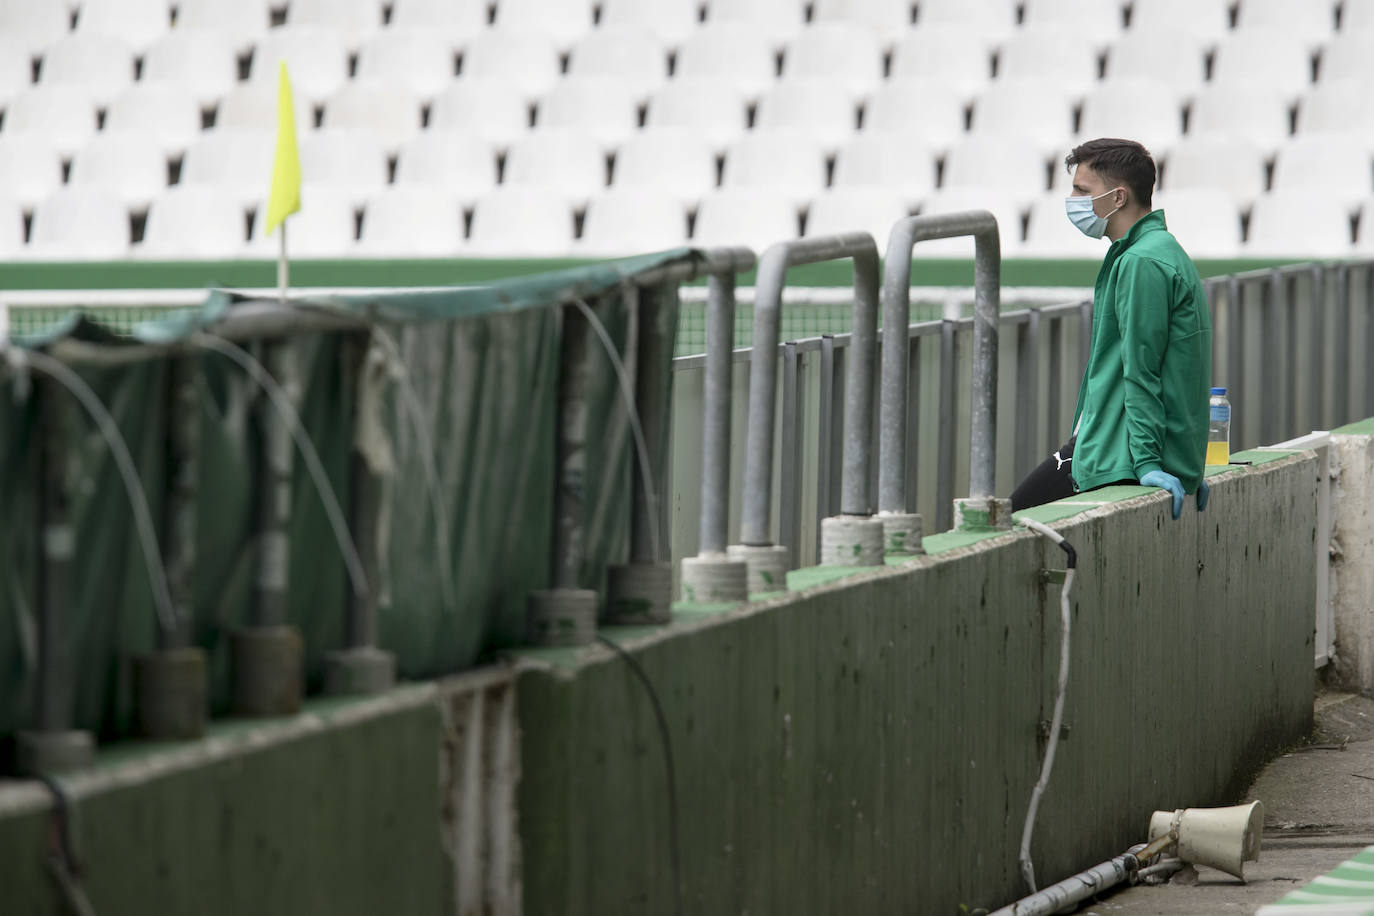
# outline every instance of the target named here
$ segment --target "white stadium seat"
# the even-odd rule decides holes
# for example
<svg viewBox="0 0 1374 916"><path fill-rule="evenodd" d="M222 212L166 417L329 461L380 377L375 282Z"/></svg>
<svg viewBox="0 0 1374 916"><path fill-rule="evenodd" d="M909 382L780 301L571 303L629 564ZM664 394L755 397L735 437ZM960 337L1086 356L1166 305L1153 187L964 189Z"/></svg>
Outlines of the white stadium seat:
<svg viewBox="0 0 1374 916"><path fill-rule="evenodd" d="M422 30L442 39L455 49L488 27L488 9L490 4L485 0L392 0L392 10L388 30Z"/></svg>
<svg viewBox="0 0 1374 916"><path fill-rule="evenodd" d="M931 26L944 25L956 26L970 32L976 32L996 42L1002 40L1015 29L1016 17L1016 3L1012 0L919 0L917 7L917 29L924 29Z"/></svg>
<svg viewBox="0 0 1374 916"><path fill-rule="evenodd" d="M118 199L127 207L137 210L146 208L151 200L167 188L169 177L167 159L155 139L141 133L103 131L95 136L76 153L73 159L68 184L73 187L104 192Z"/></svg>
<svg viewBox="0 0 1374 916"><path fill-rule="evenodd" d="M171 26L171 4L166 0L80 0L75 28L79 32L86 32L96 35L115 37L129 44L134 50L141 51L147 48L167 33ZM39 4L43 0L28 0Z"/></svg>
<svg viewBox="0 0 1374 916"><path fill-rule="evenodd" d="M716 186L717 170L715 153L710 144L696 132L685 128L666 127L662 128L648 128L637 133L616 151L611 186L621 190L640 189L655 193L670 195L684 205L693 203Z"/></svg>
<svg viewBox="0 0 1374 916"><path fill-rule="evenodd" d="M493 257L567 256L573 248L573 219L571 210L561 201L532 188L502 187L479 199L474 205L468 249L471 254Z"/></svg>
<svg viewBox="0 0 1374 916"><path fill-rule="evenodd" d="M598 77L614 79L633 89L643 98L663 84L668 75L668 59L666 50L652 31L642 27L626 25L622 26L604 26L595 30L577 43L570 51L568 73L574 78Z"/></svg>
<svg viewBox="0 0 1374 916"><path fill-rule="evenodd" d="M1347 255L1352 247L1351 213L1353 208L1343 201L1313 194L1308 190L1272 191L1257 200L1251 213L1244 253L1258 257L1295 256L1317 258L1333 258Z"/></svg>
<svg viewBox="0 0 1374 916"><path fill-rule="evenodd" d="M811 237L857 231L867 232L872 235L880 252L884 251L893 224L909 215L911 211L900 195L886 189L871 187L837 187L828 189L811 200L805 223L805 235Z"/></svg>
<svg viewBox="0 0 1374 916"><path fill-rule="evenodd" d="M266 199L269 189L275 152L275 130L268 128L219 128L204 133L188 149L184 157L180 178L182 184L214 187L233 196L245 207L257 204Z"/></svg>
<svg viewBox="0 0 1374 916"><path fill-rule="evenodd" d="M1298 129L1300 134L1324 131L1349 131L1362 134L1367 142L1374 142L1374 96L1369 91L1368 82L1352 79L1324 79L1311 88L1300 101L1298 111Z"/></svg>
<svg viewBox="0 0 1374 916"><path fill-rule="evenodd" d="M761 130L790 129L805 132L821 143L828 151L832 151L853 136L858 123L858 108L849 92L828 80L784 79L759 99L754 128Z"/></svg>
<svg viewBox="0 0 1374 916"><path fill-rule="evenodd" d="M320 130L301 135L297 140L303 187L339 193L348 198L359 207L368 196L382 189L388 181L388 151L379 137L369 130L357 128L324 126Z"/></svg>
<svg viewBox="0 0 1374 916"><path fill-rule="evenodd" d="M386 80L405 86L417 98L432 99L456 78L456 55L452 43L442 35L425 28L392 26L382 31L363 44L359 52L355 78L359 80Z"/></svg>
<svg viewBox="0 0 1374 916"><path fill-rule="evenodd" d="M834 188L879 189L901 202L904 207L913 207L936 187L936 151L924 133L895 131L872 132L865 130L840 149L835 161Z"/></svg>
<svg viewBox="0 0 1374 916"><path fill-rule="evenodd" d="M871 91L883 78L882 47L874 32L868 27L846 22L821 22L804 29L788 46L784 56L783 77L788 80L802 79L824 81L845 89L856 97Z"/></svg>
<svg viewBox="0 0 1374 916"><path fill-rule="evenodd" d="M1101 240L1087 237L1068 221L1066 211L1065 194L1052 192L1035 200L1029 209L1026 240L1017 253L1021 257L1099 259L1103 256L1105 246Z"/></svg>
<svg viewBox="0 0 1374 916"><path fill-rule="evenodd" d="M460 130L491 144L503 147L528 133L530 124L530 104L523 92L500 80L469 78L465 77L446 88L431 104L428 130Z"/></svg>
<svg viewBox="0 0 1374 916"><path fill-rule="evenodd" d="M351 80L324 101L321 127L350 128L368 131L380 141L388 153L393 153L421 130L421 104L409 88L398 82L379 79L373 80Z"/></svg>
<svg viewBox="0 0 1374 916"><path fill-rule="evenodd" d="M45 134L39 132L19 133L7 130L0 133L0 175L6 176L3 196L30 208L59 188L63 180L63 164L61 152Z"/></svg>
<svg viewBox="0 0 1374 916"><path fill-rule="evenodd" d="M887 83L868 98L864 108L863 133L894 132L916 134L922 138L922 145L943 151L965 133L968 105L962 93L937 80L911 80Z"/></svg>
<svg viewBox="0 0 1374 916"><path fill-rule="evenodd" d="M635 26L650 30L658 41L666 45L675 46L689 37L698 26L700 3L696 0L602 0L599 25L603 27Z"/></svg>
<svg viewBox="0 0 1374 916"><path fill-rule="evenodd" d="M1332 38L1335 32L1335 5L1327 0L1242 0L1237 9L1236 30L1243 31L1255 28L1282 30L1293 37L1300 37L1310 49L1314 49ZM1346 3L1347 9L1359 3Z"/></svg>
<svg viewBox="0 0 1374 916"><path fill-rule="evenodd" d="M989 45L983 41L984 36L971 35L952 27L924 26L904 35L894 46L891 77L893 83L915 80L926 84L939 83L961 93L964 98L970 98L991 81L991 54Z"/></svg>
<svg viewBox="0 0 1374 916"><path fill-rule="evenodd" d="M65 155L70 156L97 130L96 108L87 91L69 86L41 84L32 86L12 99L5 108L4 133L8 135L26 133L40 133L48 143Z"/></svg>
<svg viewBox="0 0 1374 916"><path fill-rule="evenodd" d="M350 256L355 249L358 203L355 195L338 188L303 187L301 193L301 209L289 216L286 223L286 249L289 258L340 258ZM255 213L250 237L244 252L246 256L275 260L280 250L280 226L269 236L264 233L266 208L260 206Z"/></svg>
<svg viewBox="0 0 1374 916"><path fill-rule="evenodd" d="M264 80L256 83L239 83L227 93L216 108L215 130L245 128L275 130L278 122L278 107L279 91L276 83ZM294 121L298 136L314 128L313 106L299 94L293 93Z"/></svg>
<svg viewBox="0 0 1374 916"><path fill-rule="evenodd" d="M1026 0L1024 7L1023 25L1034 27L1050 26L1067 30L1073 34L1103 45L1115 38L1123 30L1124 20L1122 5L1113 0Z"/></svg>
<svg viewBox="0 0 1374 916"><path fill-rule="evenodd" d="M237 55L232 43L219 33L202 29L178 28L153 43L144 56L140 81L174 84L193 97L199 105L212 108L238 81Z"/></svg>
<svg viewBox="0 0 1374 916"><path fill-rule="evenodd" d="M176 84L140 80L112 99L106 112L104 130L108 132L121 131L139 131L157 145L164 155L177 158L200 132L202 123L201 109L195 99Z"/></svg>
<svg viewBox="0 0 1374 916"><path fill-rule="evenodd" d="M773 243L799 237L800 226L796 204L789 194L756 188L723 188L705 197L698 207L692 239L694 247L745 246L761 252Z"/></svg>
<svg viewBox="0 0 1374 916"><path fill-rule="evenodd" d="M180 28L214 31L227 39L240 54L251 50L254 41L267 31L270 23L270 0L179 0L176 4L177 14L175 28Z"/></svg>
<svg viewBox="0 0 1374 916"><path fill-rule="evenodd" d="M18 201L5 197L0 197L0 261L22 259L24 242L24 222L23 209Z"/></svg>
<svg viewBox="0 0 1374 916"><path fill-rule="evenodd" d="M911 0L818 0L814 5L814 17L816 22L841 21L857 23L873 29L887 51L900 33L912 27L916 4Z"/></svg>
<svg viewBox="0 0 1374 916"><path fill-rule="evenodd" d="M150 205L142 241L134 246L133 253L138 258L157 260L202 259L223 259L239 257L243 252L247 236L246 212L236 196L211 186L178 185L168 189Z"/></svg>
<svg viewBox="0 0 1374 916"><path fill-rule="evenodd" d="M736 82L719 79L698 79L682 77L671 81L649 99L645 125L650 128L688 129L696 133L716 150L722 150L745 132L747 125L747 107L742 93Z"/></svg>
<svg viewBox="0 0 1374 916"><path fill-rule="evenodd" d="M1353 252L1357 257L1368 258L1374 257L1374 198L1366 198L1361 205L1356 240L1354 245Z"/></svg>
<svg viewBox="0 0 1374 916"><path fill-rule="evenodd" d="M998 56L997 80L1022 79L1057 80L1079 96L1098 79L1098 50L1072 31L1059 27L1031 27L1027 26L1014 33L1002 46Z"/></svg>
<svg viewBox="0 0 1374 916"><path fill-rule="evenodd" d="M527 97L531 98L547 91L558 81L560 71L559 56L556 46L548 36L541 33L500 28L495 28L477 34L466 44L462 59L461 79L503 80Z"/></svg>
<svg viewBox="0 0 1374 916"><path fill-rule="evenodd" d="M1203 40L1183 29L1161 27L1152 29L1132 28L1110 46L1107 53L1104 82L1108 84L1124 80L1152 80L1168 86L1177 101L1191 96L1202 84L1206 75L1206 54Z"/></svg>
<svg viewBox="0 0 1374 916"><path fill-rule="evenodd" d="M826 164L822 143L809 133L793 130L754 130L730 146L726 153L722 184L727 187L746 187L789 194L798 207L826 183Z"/></svg>
<svg viewBox="0 0 1374 916"><path fill-rule="evenodd" d="M939 190L927 197L920 207L920 215L945 214L974 210L988 210L998 222L1000 247L1003 257L1013 256L1020 251L1022 231L1022 206L1002 192L987 188L947 187ZM922 241L913 247L913 256L919 258L973 258L976 241L970 236L961 237Z"/></svg>
<svg viewBox="0 0 1374 916"><path fill-rule="evenodd" d="M540 32L564 50L593 29L593 4L588 0L497 0L495 22L498 27Z"/></svg>
<svg viewBox="0 0 1374 916"><path fill-rule="evenodd" d="M382 3L377 0L290 0L287 6L286 24L290 27L308 26L322 28L334 32L349 51L355 51L382 28Z"/></svg>
<svg viewBox="0 0 1374 916"><path fill-rule="evenodd" d="M941 187L984 188L1017 202L1029 202L1048 190L1047 158L1030 143L1006 136L971 136L952 148L946 156Z"/></svg>
<svg viewBox="0 0 1374 916"><path fill-rule="evenodd" d="M774 46L779 48L798 34L804 26L804 4L799 0L710 0L707 4L707 22L733 22L743 24L756 31Z"/></svg>
<svg viewBox="0 0 1374 916"><path fill-rule="evenodd" d="M1234 84L1226 85L1208 84L1195 98L1190 109L1188 133L1192 135L1217 132L1234 134L1267 149L1275 147L1290 135L1290 103L1283 97L1266 88Z"/></svg>
<svg viewBox="0 0 1374 916"><path fill-rule="evenodd" d="M1199 188L1155 192L1153 201L1154 209L1163 209L1167 227L1187 253L1195 259L1236 257L1241 254L1241 213L1230 194L1222 190Z"/></svg>
<svg viewBox="0 0 1374 916"><path fill-rule="evenodd" d="M33 81L33 60L29 53L26 43L15 36L0 33L0 110L7 100L30 86Z"/></svg>
<svg viewBox="0 0 1374 916"><path fill-rule="evenodd" d="M4 0L0 5L0 34L12 38L26 48L29 54L36 55L69 32L72 24L72 17L64 2L35 2L31 0Z"/></svg>
<svg viewBox="0 0 1374 916"><path fill-rule="evenodd" d="M1205 134L1186 137L1170 151L1163 164L1160 187L1170 192L1199 189L1220 190L1229 194L1239 208L1246 209L1264 191L1266 170L1265 157L1253 142L1232 134Z"/></svg>
<svg viewBox="0 0 1374 916"><path fill-rule="evenodd" d="M503 184L521 186L579 205L607 185L606 155L595 141L577 131L550 128L532 133L513 143L506 157Z"/></svg>
<svg viewBox="0 0 1374 916"><path fill-rule="evenodd" d="M755 97L775 82L778 71L776 54L769 42L749 26L735 22L719 22L711 20L686 40L678 50L673 82L689 79L708 79L732 84L743 97Z"/></svg>
<svg viewBox="0 0 1374 916"><path fill-rule="evenodd" d="M1181 29L1212 44L1229 33L1231 0L1148 0L1148 2L1136 2L1131 5L1129 26L1131 30Z"/></svg>
<svg viewBox="0 0 1374 916"><path fill-rule="evenodd" d="M1214 85L1240 85L1249 88L1261 88L1280 94L1291 100L1307 88L1313 81L1311 52L1303 45L1294 41L1283 30L1271 28L1256 28L1232 33L1219 44L1214 54L1211 81Z"/></svg>
<svg viewBox="0 0 1374 916"><path fill-rule="evenodd" d="M597 257L629 255L684 246L687 242L687 222L686 213L677 197L642 188L611 188L590 200L587 207L581 237L576 244L577 254Z"/></svg>
<svg viewBox="0 0 1374 916"><path fill-rule="evenodd" d="M1072 134L1073 122L1073 105L1060 91L1062 83L1035 79L999 80L985 90L973 103L970 135L987 138L1014 136L1044 154L1060 149Z"/></svg>
<svg viewBox="0 0 1374 916"><path fill-rule="evenodd" d="M131 47L119 39L88 32L77 32L63 37L43 52L38 84L45 86L62 86L83 92L89 100L103 106L116 94L134 81L134 53Z"/></svg>
<svg viewBox="0 0 1374 916"><path fill-rule="evenodd" d="M1374 79L1374 56L1369 53L1374 44L1374 22L1369 28L1353 31L1346 27L1323 49L1320 60L1320 82L1339 80L1361 80L1368 82ZM1373 9L1374 4L1366 4ZM1347 17L1350 10L1347 6Z"/></svg>
<svg viewBox="0 0 1374 916"><path fill-rule="evenodd" d="M423 132L401 149L397 162L395 181L397 186L418 188L431 187L441 189L443 193L466 204L495 187L497 176L497 160L491 144L465 131L431 129Z"/></svg>
<svg viewBox="0 0 1374 916"><path fill-rule="evenodd" d="M286 60L294 97L298 97L310 103L317 104L340 88L348 78L348 55L341 37L331 30L317 26L302 25L273 28L257 41L252 56L250 81L277 87L279 79L279 62Z"/></svg>
<svg viewBox="0 0 1374 916"><path fill-rule="evenodd" d="M453 257L460 254L464 246L462 209L459 201L432 188L390 187L369 198L364 211L360 235L355 251L361 256L380 258L418 258Z"/></svg>
<svg viewBox="0 0 1374 916"><path fill-rule="evenodd" d="M1166 86L1158 81L1124 79L1098 85L1084 98L1078 133L1080 140L1102 137L1129 137L1144 144L1157 159L1180 140L1183 123L1182 110Z"/></svg>
<svg viewBox="0 0 1374 916"><path fill-rule="evenodd" d="M1291 138L1277 149L1272 186L1276 192L1306 191L1316 196L1345 202L1353 207L1374 192L1374 163L1365 136L1357 133L1331 131L1299 135Z"/></svg>
<svg viewBox="0 0 1374 916"><path fill-rule="evenodd" d="M608 149L622 142L637 130L639 114L638 92L623 81L601 77L570 77L562 80L538 102L536 126L539 131L548 128L579 130Z"/></svg>
<svg viewBox="0 0 1374 916"><path fill-rule="evenodd" d="M128 210L117 197L100 191L77 188L61 188L37 204L34 210L29 242L23 254L29 260L107 260L123 258L128 254L131 240L131 227Z"/></svg>

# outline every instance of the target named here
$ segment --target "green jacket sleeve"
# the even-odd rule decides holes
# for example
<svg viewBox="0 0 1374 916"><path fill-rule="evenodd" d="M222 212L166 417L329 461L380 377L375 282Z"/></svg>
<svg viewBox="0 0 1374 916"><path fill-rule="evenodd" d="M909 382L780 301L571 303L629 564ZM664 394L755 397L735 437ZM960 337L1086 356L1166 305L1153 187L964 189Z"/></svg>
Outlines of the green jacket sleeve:
<svg viewBox="0 0 1374 916"><path fill-rule="evenodd" d="M1115 309L1122 341L1121 352L1128 448L1136 480L1148 473L1162 468L1161 458L1165 433L1165 414L1162 397L1161 370L1169 339L1170 277L1164 266L1148 258L1127 257L1121 260L1117 281Z"/></svg>

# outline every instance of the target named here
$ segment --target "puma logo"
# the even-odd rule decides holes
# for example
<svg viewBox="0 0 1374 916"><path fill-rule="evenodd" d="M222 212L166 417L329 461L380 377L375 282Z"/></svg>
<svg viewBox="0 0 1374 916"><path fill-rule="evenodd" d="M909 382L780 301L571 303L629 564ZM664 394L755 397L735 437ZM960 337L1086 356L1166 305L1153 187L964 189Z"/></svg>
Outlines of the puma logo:
<svg viewBox="0 0 1374 916"><path fill-rule="evenodd" d="M1062 470L1063 466L1071 462L1072 460L1072 455L1067 458L1062 458L1059 451L1055 451L1052 456L1057 462L1056 470Z"/></svg>

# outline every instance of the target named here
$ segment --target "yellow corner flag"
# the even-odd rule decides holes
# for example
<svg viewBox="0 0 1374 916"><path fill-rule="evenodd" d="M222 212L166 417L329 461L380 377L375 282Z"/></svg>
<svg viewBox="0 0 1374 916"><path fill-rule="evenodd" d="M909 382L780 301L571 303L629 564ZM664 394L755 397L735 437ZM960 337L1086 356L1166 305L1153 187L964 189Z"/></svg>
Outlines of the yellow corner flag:
<svg viewBox="0 0 1374 916"><path fill-rule="evenodd" d="M280 63L278 102L278 129L273 170L264 228L269 235L291 214L299 211L301 174L297 147L292 94L285 61Z"/></svg>

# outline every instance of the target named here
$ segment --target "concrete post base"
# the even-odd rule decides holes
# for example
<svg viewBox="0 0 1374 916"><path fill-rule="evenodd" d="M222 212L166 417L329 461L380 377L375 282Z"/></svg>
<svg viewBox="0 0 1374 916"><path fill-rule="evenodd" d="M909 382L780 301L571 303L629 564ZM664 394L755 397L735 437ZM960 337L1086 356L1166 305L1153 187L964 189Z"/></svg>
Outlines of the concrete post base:
<svg viewBox="0 0 1374 916"><path fill-rule="evenodd" d="M820 566L880 566L884 564L884 524L872 516L841 515L821 520L821 539Z"/></svg>
<svg viewBox="0 0 1374 916"><path fill-rule="evenodd" d="M884 546L885 553L890 556L910 556L921 555L925 553L922 543L923 533L923 519L919 513L880 513L878 517L883 526Z"/></svg>
<svg viewBox="0 0 1374 916"><path fill-rule="evenodd" d="M608 568L608 619L610 623L624 625L667 623L671 620L672 569L669 563L616 565Z"/></svg>
<svg viewBox="0 0 1374 916"><path fill-rule="evenodd" d="M21 776L35 776L40 774L61 772L88 766L94 761L95 741L92 732L81 730L66 730L47 732L21 731L17 734L16 759L17 768Z"/></svg>
<svg viewBox="0 0 1374 916"><path fill-rule="evenodd" d="M371 646L366 646L325 653L324 692L329 695L366 695L380 693L394 686L396 679L396 662L394 654Z"/></svg>
<svg viewBox="0 0 1374 916"><path fill-rule="evenodd" d="M145 737L162 740L188 740L203 736L208 715L208 667L206 652L199 647L180 647L138 656L134 661L134 680L138 730Z"/></svg>
<svg viewBox="0 0 1374 916"><path fill-rule="evenodd" d="M742 560L732 558L723 553L706 553L693 557L683 558L681 568L681 580L682 600L689 602L708 604L713 603L736 603L748 600L748 564Z"/></svg>
<svg viewBox="0 0 1374 916"><path fill-rule="evenodd" d="M1010 498L987 497L958 499L954 500L954 529L962 531L1011 530L1012 525L1012 510Z"/></svg>
<svg viewBox="0 0 1374 916"><path fill-rule="evenodd" d="M283 625L240 629L231 634L232 711L237 715L256 717L293 715L299 711L304 690L303 661L303 639L298 629Z"/></svg>
<svg viewBox="0 0 1374 916"><path fill-rule="evenodd" d="M789 552L786 547L773 545L730 545L727 549L727 556L744 561L747 565L747 589L749 594L783 591L787 590L786 576L789 566Z"/></svg>
<svg viewBox="0 0 1374 916"><path fill-rule="evenodd" d="M570 646L585 645L595 641L599 601L598 592L582 589L553 589L531 592L527 603L528 638L533 646Z"/></svg>

